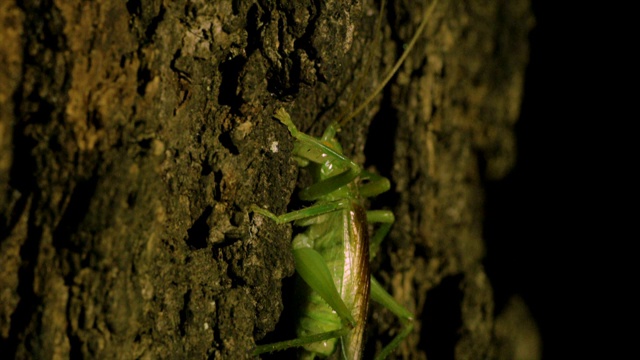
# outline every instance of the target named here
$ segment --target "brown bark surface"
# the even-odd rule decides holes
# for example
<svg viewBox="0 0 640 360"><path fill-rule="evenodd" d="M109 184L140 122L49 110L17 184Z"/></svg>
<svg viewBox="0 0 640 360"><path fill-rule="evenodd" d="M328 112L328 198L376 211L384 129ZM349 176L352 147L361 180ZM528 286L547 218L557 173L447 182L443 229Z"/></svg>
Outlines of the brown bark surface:
<svg viewBox="0 0 640 360"><path fill-rule="evenodd" d="M247 211L250 204L266 205L277 214L302 204L290 200L298 182L298 170L291 158L292 140L286 129L271 117L275 109L285 106L300 129L316 136L335 118L351 110L369 94L398 57L420 23L427 1L393 1L385 8L382 29L374 28L379 5L366 1L99 1L7 1L0 6L0 353L19 359L250 358L248 351L276 326L283 310L282 281L294 273L290 244L292 226L259 222ZM516 158L513 126L518 116L528 55L527 35L533 23L528 1L452 2L441 0L423 35L393 80L362 115L347 124L340 135L347 155L392 180L392 189L371 206L393 209L397 220L372 268L391 294L416 315L415 330L394 355L401 358L509 359L523 349L534 360L538 350L537 333L524 305L516 299L503 315L494 314L491 284L482 267L483 180L505 176ZM387 342L400 325L387 310L374 306L367 333L368 355Z"/></svg>

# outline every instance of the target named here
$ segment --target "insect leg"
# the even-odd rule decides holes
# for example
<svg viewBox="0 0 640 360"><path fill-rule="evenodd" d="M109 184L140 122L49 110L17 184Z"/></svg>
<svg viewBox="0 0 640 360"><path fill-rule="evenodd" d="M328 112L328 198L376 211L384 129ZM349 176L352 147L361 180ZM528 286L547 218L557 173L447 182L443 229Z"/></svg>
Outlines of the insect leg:
<svg viewBox="0 0 640 360"><path fill-rule="evenodd" d="M298 247L294 245L293 253L295 261L296 271L305 282L324 299L339 316L342 320L342 327L338 329L326 332L305 336L290 340L269 344L257 346L253 351L253 355L257 355L263 353L284 350L289 348L302 346L313 343L346 336L356 324L355 320L344 302L338 293L329 270L324 259L316 250L308 247ZM301 234L294 241L294 243L304 243L304 241L296 241Z"/></svg>
<svg viewBox="0 0 640 360"><path fill-rule="evenodd" d="M335 286L329 270L322 256L316 251L311 248L305 247L293 249L296 266L296 270L303 280L326 301L333 308L343 321L343 326L335 330L271 344L257 346L253 353L255 355L267 352L279 351L292 347L296 347L330 339L346 336L355 325L355 320L339 295Z"/></svg>
<svg viewBox="0 0 640 360"><path fill-rule="evenodd" d="M399 318L402 323L404 328L402 330L390 343L386 345L376 358L376 360L385 359L400 343L403 340L410 334L413 329L413 315L411 312L395 301L393 297L387 292L386 292L375 278L371 275L371 290L370 295L373 300L379 303L389 310Z"/></svg>
<svg viewBox="0 0 640 360"><path fill-rule="evenodd" d="M350 326L355 326L355 321L338 293L331 275L325 261L306 238L306 234L302 233L297 235L293 242L293 251L296 270L303 280L327 302L345 322L349 322ZM340 200L336 201L314 205L307 208L291 212L278 216L253 204L252 207L253 211L271 219L279 224L298 220L317 218L318 215L340 210L349 206L349 200Z"/></svg>
<svg viewBox="0 0 640 360"><path fill-rule="evenodd" d="M395 219L394 215L391 211L379 210L367 211L367 221L370 223L382 223L370 240L370 258L372 259L376 254L380 244L389 231ZM359 186L359 192L362 197L371 197L376 196L389 190L390 188L390 183L388 179L370 172L363 170L360 176L364 183Z"/></svg>
<svg viewBox="0 0 640 360"><path fill-rule="evenodd" d="M376 359L384 359L410 334L413 329L413 314L401 305L387 292L386 292L375 278L371 275L371 280L370 295L371 299L379 303L388 309L398 317L403 325L403 329L390 343L385 346ZM370 258L372 259L376 254L380 244L389 231L392 224L395 220L394 214L390 211L384 210L373 210L367 212L367 221L371 223L381 223L381 225L372 237L370 243Z"/></svg>
<svg viewBox="0 0 640 360"><path fill-rule="evenodd" d="M349 327L354 327L356 323L350 311L340 296L336 288L330 271L323 257L315 249L308 247L301 247L297 248L294 244L293 252L295 261L296 271L307 284L323 298L340 317L344 323L348 323Z"/></svg>
<svg viewBox="0 0 640 360"><path fill-rule="evenodd" d="M392 225L395 220L393 212L386 210L371 210L366 213L368 223L381 223L381 224L370 239L370 248L369 252L370 256L370 260L374 258L379 248L379 245L389 232Z"/></svg>
<svg viewBox="0 0 640 360"><path fill-rule="evenodd" d="M278 351L285 350L292 347L298 347L317 342L332 339L346 335L349 330L347 327L342 327L344 328L323 333L315 334L294 339L270 344L258 345L251 354L256 355Z"/></svg>
<svg viewBox="0 0 640 360"><path fill-rule="evenodd" d="M376 174L369 172L365 170L361 170L360 178L363 182L359 187L360 196L365 197L373 197L383 193L390 189L390 181L386 178Z"/></svg>
<svg viewBox="0 0 640 360"><path fill-rule="evenodd" d="M292 136L297 140L294 145L294 153L296 157L316 163L321 164L331 160L337 165L346 169L341 173L318 182L300 191L299 196L300 200L309 201L316 200L328 194L349 183L359 176L361 170L359 166L354 162L322 141L299 131L295 126L292 121L289 115L282 107L275 112L274 117L284 124L288 129Z"/></svg>
<svg viewBox="0 0 640 360"><path fill-rule="evenodd" d="M252 211L268 218L279 224L281 224L303 219L311 218L320 215L346 208L349 204L347 200L338 200L336 201L323 203L314 205L300 210L294 211L280 215L276 215L271 212L256 205L255 204L250 207Z"/></svg>

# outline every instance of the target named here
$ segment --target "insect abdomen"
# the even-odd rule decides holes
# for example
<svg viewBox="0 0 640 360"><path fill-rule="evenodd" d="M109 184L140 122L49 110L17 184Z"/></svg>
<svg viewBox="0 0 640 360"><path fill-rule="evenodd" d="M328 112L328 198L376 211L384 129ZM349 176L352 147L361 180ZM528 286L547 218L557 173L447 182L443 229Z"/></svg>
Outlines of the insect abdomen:
<svg viewBox="0 0 640 360"><path fill-rule="evenodd" d="M295 248L297 242L309 242L312 248L320 253L327 264L339 293L342 287L342 274L344 265L343 234L343 227L341 211L319 216L316 223L308 227L305 232L296 236L293 243ZM300 305L300 318L297 330L298 336L305 336L340 329L343 325L339 317L320 295L310 289L304 282L300 280L298 294L308 293L307 297ZM303 347L309 352L328 356L334 352L337 338L306 345Z"/></svg>
<svg viewBox="0 0 640 360"><path fill-rule="evenodd" d="M332 275L335 286L344 302L351 311L357 325L351 330L349 335L342 339L344 351L348 359L359 359L362 342L362 332L365 324L369 293L368 240L364 210L355 202L350 208L320 216L314 224L309 226L305 232L297 236L294 242L294 248L297 242L305 242L311 245L324 259ZM306 288L309 293L305 303L301 304L301 314L297 332L300 337L339 329L348 325L342 322L340 318L326 302L316 293ZM337 338L325 341L306 345L305 349L310 352L327 356L334 352Z"/></svg>

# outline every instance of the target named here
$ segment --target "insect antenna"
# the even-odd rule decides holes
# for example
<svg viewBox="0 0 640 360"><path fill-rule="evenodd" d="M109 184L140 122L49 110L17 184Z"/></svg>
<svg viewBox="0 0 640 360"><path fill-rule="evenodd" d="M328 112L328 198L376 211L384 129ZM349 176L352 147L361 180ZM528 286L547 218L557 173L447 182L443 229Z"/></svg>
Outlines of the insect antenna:
<svg viewBox="0 0 640 360"><path fill-rule="evenodd" d="M383 89L395 74L405 60L417 41L419 37L424 30L429 19L433 13L438 2L438 0L434 0L424 13L423 18L418 28L401 56L394 65L392 69L388 72L381 82L369 96L352 112L346 116L341 117L336 122L337 128L341 128L343 126L349 121L361 113L364 109ZM382 11L385 1L383 0L377 26L381 26Z"/></svg>
<svg viewBox="0 0 640 360"><path fill-rule="evenodd" d="M374 33L374 37L372 43L374 45L378 43L380 39L382 20L384 9L386 4L386 0L381 0L380 6L375 26L376 31ZM359 94L363 87L365 76L361 77L355 89L351 91L351 95L347 104L352 104L355 102L357 94ZM374 56L372 52L370 55L366 57L366 61L363 66L364 74L368 74L372 64ZM338 120L334 121L334 126L339 130L343 124L342 119L346 118L350 113L344 110L338 118Z"/></svg>

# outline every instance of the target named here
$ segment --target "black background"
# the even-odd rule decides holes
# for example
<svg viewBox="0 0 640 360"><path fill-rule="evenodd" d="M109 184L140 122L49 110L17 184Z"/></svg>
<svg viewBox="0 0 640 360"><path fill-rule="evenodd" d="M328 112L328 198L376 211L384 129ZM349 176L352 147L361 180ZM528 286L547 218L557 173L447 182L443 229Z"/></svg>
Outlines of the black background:
<svg viewBox="0 0 640 360"><path fill-rule="evenodd" d="M616 358L621 349L620 329L613 324L620 320L635 326L624 309L624 301L613 282L625 272L613 273L619 253L617 228L610 221L617 209L610 204L622 183L616 183L615 159L604 155L623 139L607 135L616 121L610 111L610 92L617 91L608 81L617 71L610 61L618 56L614 43L618 40L606 31L612 25L602 5L585 10L586 5L534 0L533 5L536 25L530 35L531 55L527 71L521 117L516 127L518 146L517 165L507 178L487 184L487 199L485 233L487 244L486 268L494 287L498 310L512 294L520 295L528 305L540 329L543 343L543 359L594 357ZM614 188L610 193L602 192L612 184ZM632 287L636 280L622 286Z"/></svg>

